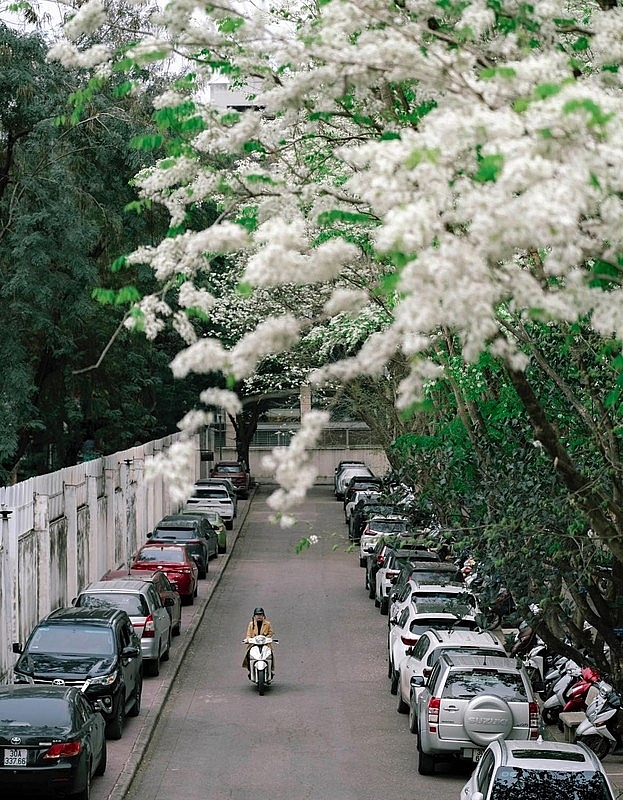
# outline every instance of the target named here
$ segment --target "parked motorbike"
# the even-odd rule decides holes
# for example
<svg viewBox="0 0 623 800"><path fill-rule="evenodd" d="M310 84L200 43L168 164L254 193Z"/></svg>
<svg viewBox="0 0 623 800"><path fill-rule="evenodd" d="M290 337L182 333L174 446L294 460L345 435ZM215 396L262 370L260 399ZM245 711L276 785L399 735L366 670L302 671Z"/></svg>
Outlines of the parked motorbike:
<svg viewBox="0 0 623 800"><path fill-rule="evenodd" d="M516 606L510 590L498 580L487 580L486 578L477 594L481 611L484 616L484 627L488 630L492 630L499 627L504 619L516 610Z"/></svg>
<svg viewBox="0 0 623 800"><path fill-rule="evenodd" d="M273 656L271 644L278 643L278 639L261 635L244 639L243 643L251 645L248 654L249 676L252 682L257 685L259 696L264 695L265 688L272 682L274 674L273 667Z"/></svg>
<svg viewBox="0 0 623 800"><path fill-rule="evenodd" d="M623 724L622 699L620 695L610 684L602 680L596 684L597 692L596 696L588 705L585 712L587 718L582 721L576 730L575 740L584 744L588 747L601 759L623 745Z"/></svg>
<svg viewBox="0 0 623 800"><path fill-rule="evenodd" d="M581 676L581 668L575 661L567 660L564 666L564 670L552 688L552 692L545 700L542 711L542 716L543 720L546 725L555 724L558 720L561 712L568 701L571 688Z"/></svg>

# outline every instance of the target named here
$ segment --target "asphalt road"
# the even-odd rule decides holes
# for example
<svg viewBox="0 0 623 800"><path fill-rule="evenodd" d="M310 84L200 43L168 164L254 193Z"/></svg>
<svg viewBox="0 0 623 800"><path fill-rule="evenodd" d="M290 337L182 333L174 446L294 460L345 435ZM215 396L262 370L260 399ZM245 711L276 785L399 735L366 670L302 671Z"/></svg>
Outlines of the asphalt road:
<svg viewBox="0 0 623 800"><path fill-rule="evenodd" d="M93 782L92 800L225 800L248 800L266 796L274 800L377 800L381 797L435 800L456 799L469 774L469 766L440 767L436 776L427 778L417 775L416 738L408 732L406 716L397 714L386 675L386 617L381 616L364 590L364 575L355 553L349 551L341 504L336 502L329 486L317 486L309 495L294 527L285 530L268 523L269 511L264 502L270 488L260 486L253 500L242 504L233 548L211 564L207 581L200 582L199 603L185 610L183 634L174 641L171 660L163 665L160 678L146 680L141 715L128 721L122 741L109 743L109 765L106 775ZM254 606L263 605L278 637L275 683L260 698L241 667L244 632ZM320 543L296 555L295 548L302 536L319 535ZM623 763L614 761L607 766L616 783L622 784Z"/></svg>

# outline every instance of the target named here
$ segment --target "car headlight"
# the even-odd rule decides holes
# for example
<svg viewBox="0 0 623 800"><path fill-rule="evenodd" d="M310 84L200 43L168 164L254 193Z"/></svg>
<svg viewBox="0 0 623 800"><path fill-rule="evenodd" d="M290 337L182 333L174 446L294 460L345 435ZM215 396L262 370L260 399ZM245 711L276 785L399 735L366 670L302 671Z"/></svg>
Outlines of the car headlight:
<svg viewBox="0 0 623 800"><path fill-rule="evenodd" d="M100 676L91 677L86 680L83 686L83 690L87 689L90 686L109 686L113 684L117 681L118 674L118 670L114 670L113 672Z"/></svg>

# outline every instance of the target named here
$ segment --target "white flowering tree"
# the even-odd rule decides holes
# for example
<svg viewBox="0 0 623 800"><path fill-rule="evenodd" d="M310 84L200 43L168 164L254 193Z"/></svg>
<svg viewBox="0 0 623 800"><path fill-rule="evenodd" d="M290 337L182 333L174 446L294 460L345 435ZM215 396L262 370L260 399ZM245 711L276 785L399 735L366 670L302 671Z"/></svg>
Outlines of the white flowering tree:
<svg viewBox="0 0 623 800"><path fill-rule="evenodd" d="M613 2L539 2L531 5L502 0L474 0L456 4L410 0L318 0L314 3L272 3L271 8L224 0L206 7L189 0L170 2L154 20L159 33L142 36L123 54L87 38L107 17L102 0L87 0L49 56L102 73L163 59L186 60L188 75L158 99L156 113L181 133L167 158L135 178L142 203L161 203L171 215L170 236L128 256L129 263L150 265L163 286L180 285L178 309L170 308L164 290L139 302L131 319L153 337L171 315L184 344L172 367L177 375L221 371L232 388L253 375L262 359L295 348L303 338L345 314L355 319L374 302L384 310L354 353L332 359L309 376L314 382L378 379L395 364L401 365L395 408L408 413L434 382L447 375L449 343L464 363L475 362L485 350L503 366L544 451L599 543L620 565L623 561L623 510L618 491L611 495L574 460L525 369L542 357L534 338L536 329L581 325L595 340L609 343L601 355L611 380L603 408L616 417L619 405L620 342L622 334L623 139L620 63L623 56L623 10ZM244 261L243 291L298 285L324 303L311 319L300 302L271 316L258 312L257 325L232 344L216 336L199 337L191 316L198 310L209 316L215 300L200 278L220 255L234 255ZM247 111L223 110L210 105L206 87L217 72L251 94ZM285 515L313 478L313 469L293 470L290 461L273 465L286 484L271 502ZM617 486L621 480L618 424L609 424L614 439L599 443ZM194 231L185 224L190 210L215 200L219 213L209 226ZM323 420L314 415L285 459L302 458ZM475 406L460 402L466 424L477 424ZM235 397L218 395L236 413ZM184 424L198 425L202 415L190 415ZM606 627L603 637L617 645Z"/></svg>

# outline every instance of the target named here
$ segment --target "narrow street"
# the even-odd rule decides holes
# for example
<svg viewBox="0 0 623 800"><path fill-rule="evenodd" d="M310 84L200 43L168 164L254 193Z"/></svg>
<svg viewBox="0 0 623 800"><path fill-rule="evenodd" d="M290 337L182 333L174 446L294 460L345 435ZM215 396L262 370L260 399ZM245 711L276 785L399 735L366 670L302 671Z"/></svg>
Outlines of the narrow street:
<svg viewBox="0 0 623 800"><path fill-rule="evenodd" d="M355 554L349 551L341 504L336 502L328 485L312 490L293 528L284 530L268 523L267 486L258 490L237 538L231 558L216 587L171 688L151 740L126 797L132 800L222 800L249 800L258 794L271 796L271 800L376 800L380 797L455 799L470 772L469 766L450 766L428 779L417 774L414 737L408 731L406 717L397 714L386 676L386 617L380 615L364 590L364 577ZM277 647L277 679L263 698L257 695L241 667L244 630L255 605L263 605L280 641ZM125 796L106 787L120 770L140 718L128 721L127 738L109 745L111 763L106 776L93 783L93 800L116 799ZM318 544L296 555L296 542L313 533L319 536ZM613 759L608 769L615 783L622 785L623 764ZM146 681L147 698L157 684ZM142 713L154 716L148 701ZM162 676L175 662L163 665Z"/></svg>

